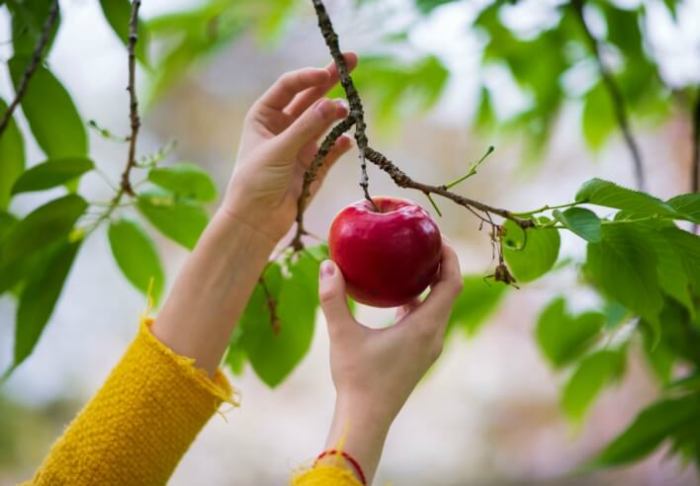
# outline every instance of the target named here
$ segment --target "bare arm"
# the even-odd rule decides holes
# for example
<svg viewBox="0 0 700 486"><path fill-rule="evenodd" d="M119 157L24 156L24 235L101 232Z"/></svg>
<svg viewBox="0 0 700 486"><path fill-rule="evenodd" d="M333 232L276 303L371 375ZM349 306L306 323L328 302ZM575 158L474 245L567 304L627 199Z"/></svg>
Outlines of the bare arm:
<svg viewBox="0 0 700 486"><path fill-rule="evenodd" d="M316 151L318 138L334 123L348 114L344 104L323 98L324 93L338 80L336 68L332 65L324 69L307 68L285 74L256 102L247 115L235 171L222 204L180 273L153 327L154 334L165 344L179 354L193 358L198 366L213 374L228 344L230 336L275 245L291 227L296 213L296 201L301 191L304 170L311 162ZM351 146L350 137L340 137L328 157L328 167ZM347 58L351 66L356 65L356 57L350 53Z"/></svg>

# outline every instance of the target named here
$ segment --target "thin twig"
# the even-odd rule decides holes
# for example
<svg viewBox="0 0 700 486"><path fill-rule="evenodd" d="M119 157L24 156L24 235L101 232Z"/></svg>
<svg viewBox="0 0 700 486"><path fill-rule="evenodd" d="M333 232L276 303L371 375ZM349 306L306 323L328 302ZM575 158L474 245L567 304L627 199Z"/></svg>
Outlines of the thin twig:
<svg viewBox="0 0 700 486"><path fill-rule="evenodd" d="M374 206L368 190L369 181L366 164L366 152L368 141L365 131L366 127L362 102L349 73L345 59L339 46L338 38L322 0L312 0L318 19L318 24L322 34L337 67L341 84L346 94L350 110L350 115L355 121L355 138L360 155L361 163L361 176L360 185L363 189L364 197Z"/></svg>
<svg viewBox="0 0 700 486"><path fill-rule="evenodd" d="M302 250L303 246L301 239L306 233L303 224L303 216L307 199L310 195L311 184L316 179L318 172L321 168L328 154L339 137L351 128L355 123L354 117L350 115L334 127L325 138L319 148L309 168L305 171L301 195L299 197L297 201L296 232L294 237L290 246L296 251Z"/></svg>
<svg viewBox="0 0 700 486"><path fill-rule="evenodd" d="M134 192L130 180L130 173L136 162L135 156L137 139L140 126L140 120L138 112L138 102L135 87L136 55L136 45L138 41L138 11L142 0L133 0L129 25L128 50L128 67L129 73L127 90L130 98L130 121L131 133L129 137L129 147L127 163L121 178L121 189L126 193L133 196Z"/></svg>
<svg viewBox="0 0 700 486"><path fill-rule="evenodd" d="M59 10L59 5L58 0L54 0L51 6L47 17L42 27L41 34L33 53L30 61L24 71L15 94L15 97L3 115L0 121L0 138L8 125L15 110L26 93L31 79L34 74L41 63L44 52L51 36L51 32L58 18Z"/></svg>
<svg viewBox="0 0 700 486"><path fill-rule="evenodd" d="M468 209L481 211L485 213L495 214L502 217L513 221L522 228L534 227L533 221L529 219L523 219L518 217L513 213L505 209L497 208L452 192L448 190L443 186L438 186L426 184L415 181L395 165L381 153L368 146L366 153L368 159L389 175L396 185L403 188L415 189L426 194L436 194L448 199ZM485 221L493 226L493 221Z"/></svg>
<svg viewBox="0 0 700 486"><path fill-rule="evenodd" d="M277 315L277 303L268 288L265 280L264 276L260 276L258 281L263 291L270 316L270 323L272 327L272 330L275 335L278 335L281 329L281 324L279 319Z"/></svg>
<svg viewBox="0 0 700 486"><path fill-rule="evenodd" d="M601 50L601 45L599 41L591 32L585 20L583 8L585 0L572 0L571 2L576 18L582 29L582 31L597 65L603 82L611 101L616 119L632 158L635 181L638 189L644 190L645 186L645 177L642 159L639 147L634 137L630 126L625 102L620 89L610 70L603 60Z"/></svg>

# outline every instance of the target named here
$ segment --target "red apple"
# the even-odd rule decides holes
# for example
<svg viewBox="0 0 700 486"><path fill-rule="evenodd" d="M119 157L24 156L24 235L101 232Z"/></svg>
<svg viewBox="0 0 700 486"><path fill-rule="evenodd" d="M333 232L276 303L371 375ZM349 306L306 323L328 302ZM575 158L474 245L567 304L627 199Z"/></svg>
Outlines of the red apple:
<svg viewBox="0 0 700 486"><path fill-rule="evenodd" d="M441 235L438 227L427 211L411 201L392 197L374 197L378 211L374 209L369 201L363 199L346 207L335 216L330 229L329 243L331 259L338 265L345 278L349 295L359 302L377 307L394 307L406 304L419 295L434 281L441 259Z"/></svg>

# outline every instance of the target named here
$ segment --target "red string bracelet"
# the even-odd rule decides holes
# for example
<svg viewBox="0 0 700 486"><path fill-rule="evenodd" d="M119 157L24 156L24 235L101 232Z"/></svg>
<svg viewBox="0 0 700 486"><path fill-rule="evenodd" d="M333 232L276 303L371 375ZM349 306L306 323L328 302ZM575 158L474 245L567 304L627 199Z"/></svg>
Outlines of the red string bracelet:
<svg viewBox="0 0 700 486"><path fill-rule="evenodd" d="M366 486L367 484L365 475L358 461L354 459L351 455L344 451L335 449L330 449L322 452L315 460L314 467L318 461L327 456L336 455L340 455L352 465L360 479L361 483Z"/></svg>

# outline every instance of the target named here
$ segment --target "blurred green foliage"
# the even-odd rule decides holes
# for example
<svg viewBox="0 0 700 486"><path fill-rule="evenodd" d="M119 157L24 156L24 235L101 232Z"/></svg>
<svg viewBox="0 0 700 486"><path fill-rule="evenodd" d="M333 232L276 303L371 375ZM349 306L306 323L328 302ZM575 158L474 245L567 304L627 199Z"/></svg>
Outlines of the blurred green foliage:
<svg viewBox="0 0 700 486"><path fill-rule="evenodd" d="M565 204L515 214L532 220L535 227L524 230L509 220L493 243L501 245L505 262L519 284L534 281L557 269L562 235L580 237L588 247L584 260L577 262L581 278L601 299L598 308L572 310L566 295L558 296L541 311L534 333L545 360L567 376L561 394L562 411L574 423L579 424L604 388L623 379L629 351L641 347L661 387L658 401L647 407L590 465L595 468L637 461L668 440L681 456L700 462L700 238L683 228L700 222L700 194L683 194L667 201L599 179L591 179ZM98 169L92 161L85 123L69 90L43 61L20 104L30 130L21 129L12 118L0 137L0 291L17 299L13 369L31 354L51 316L84 239L105 227L117 267L136 290L159 300L166 279L152 230L192 250L209 219L206 205L217 199L216 186L207 173L191 163L169 163L166 149L139 159L133 171L146 184L126 203L89 201L81 197L80 178ZM477 108L470 123L477 130L497 131L524 139L530 154L541 154L563 109L572 104L580 109L581 135L591 149L599 151L618 129L620 112L636 121L662 122L671 112L688 113L693 86L666 86L647 36L647 3L629 9L604 0L553 2L549 20L526 34L509 26L505 19L527 2L496 0L477 12L470 26L482 39L481 65L505 70L528 102L522 110L503 114L497 108L500 89L482 75L477 86ZM171 12L138 22L137 57L149 77L151 102L235 40L249 34L270 46L282 39L286 28L310 11L303 0L242 1L204 0L191 9ZM322 244L295 255L288 252L268 265L231 340L226 363L237 374L248 366L271 388L283 382L307 354L312 340L317 306L317 270L328 249ZM432 107L442 96L452 74L440 56L415 49L411 34L441 8L474 8L468 2L453 0L415 0L410 7L415 19L398 31L383 32L354 75L359 90L370 102L377 122L389 126ZM0 1L11 16L13 56L6 64L14 87L18 89L49 13L52 0ZM468 274L449 323L450 335L475 335L508 295L507 286ZM126 44L131 2L100 0L106 24ZM21 215L13 204L16 195L48 189L63 192ZM22 422L22 410L0 399L0 429ZM16 457L20 448L0 434L0 461ZM31 136L45 155L39 160L27 161L24 147ZM381 0L357 0L357 9L374 8ZM678 1L664 0L667 10L676 19ZM588 28L589 18L600 19L599 29ZM0 102L0 112L7 110L9 95ZM114 138L109 131L92 124L105 137ZM60 16L49 38L61 29Z"/></svg>

